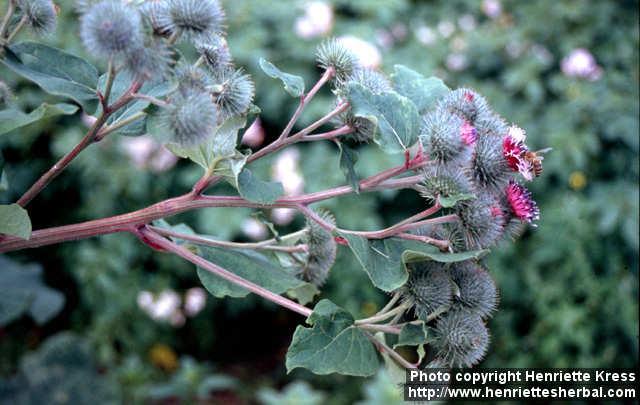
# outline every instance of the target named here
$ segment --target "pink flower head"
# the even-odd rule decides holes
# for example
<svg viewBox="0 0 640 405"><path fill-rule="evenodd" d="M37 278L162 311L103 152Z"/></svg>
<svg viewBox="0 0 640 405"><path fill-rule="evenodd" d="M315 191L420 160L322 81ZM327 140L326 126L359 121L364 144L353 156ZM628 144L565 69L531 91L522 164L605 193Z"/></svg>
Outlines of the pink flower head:
<svg viewBox="0 0 640 405"><path fill-rule="evenodd" d="M465 92L464 97L465 101L469 102L473 102L474 100L474 94L470 92Z"/></svg>
<svg viewBox="0 0 640 405"><path fill-rule="evenodd" d="M539 220L539 209L536 203L533 199L529 190L512 180L507 187L506 192L508 202L515 216L522 221L530 223L535 220Z"/></svg>
<svg viewBox="0 0 640 405"><path fill-rule="evenodd" d="M495 205L490 208L491 212L491 215L494 217L502 217L504 214L502 208L496 205Z"/></svg>
<svg viewBox="0 0 640 405"><path fill-rule="evenodd" d="M461 127L460 134L463 141L466 145L472 145L476 143L477 137L477 129L467 121L464 121Z"/></svg>
<svg viewBox="0 0 640 405"><path fill-rule="evenodd" d="M520 171L518 166L522 160L523 155L527 150L527 148L522 141L518 141L508 134L503 140L503 154L506 160L509 167L514 171Z"/></svg>

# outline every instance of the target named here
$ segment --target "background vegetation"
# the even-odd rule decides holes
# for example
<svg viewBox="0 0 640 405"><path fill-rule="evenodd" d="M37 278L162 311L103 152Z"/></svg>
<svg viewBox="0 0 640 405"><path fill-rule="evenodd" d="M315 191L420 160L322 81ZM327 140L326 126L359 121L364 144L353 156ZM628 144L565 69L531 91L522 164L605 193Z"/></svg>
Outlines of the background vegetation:
<svg viewBox="0 0 640 405"><path fill-rule="evenodd" d="M439 75L450 87L470 86L485 95L500 115L526 129L531 148L553 147L544 162L544 175L531 186L542 212L538 228L528 230L518 243L497 249L488 262L501 292L500 310L489 325L493 343L482 367L633 367L638 365L638 224L639 126L638 1L486 1L334 0L323 3L332 11L330 24L316 19L319 28L311 31L305 16L309 1L222 1L227 12L230 48L237 63L253 75L267 143L288 118L297 104L258 68L258 59L264 56L286 71L303 76L309 84L319 75L313 61L315 48L324 36L356 36L375 47L386 72L399 62L427 75ZM175 291L180 296L199 284L193 267L177 258L153 252L128 235L120 234L0 256L2 270L20 268L31 273L42 267L42 283L34 276L33 283L59 291L65 298L63 310L43 325L26 314L0 326L0 402L6 393L34 399L52 385L73 398L89 398L97 392L105 398L144 401L186 400L277 403L349 403L388 404L396 397L384 373L371 380L343 377L319 377L300 370L286 376L283 361L292 332L301 319L255 297L219 300L208 296L205 309L184 322L155 320L139 305L139 292ZM132 146L124 137L114 137L88 149L29 206L35 229L122 213L186 191L200 175L200 169L183 160L166 172L154 157L132 162ZM0 138L0 147L5 163L0 202L14 202L32 182L83 135L83 116L47 119ZM393 223L408 212L418 212L423 201L409 192L346 197L326 204L346 229L374 229ZM372 315L386 298L372 286L347 250L342 248L324 293L354 314ZM343 183L333 144L314 144L289 155L304 179L305 192ZM237 209L206 209L178 217L203 233L246 241L256 231L248 210ZM58 32L45 42L82 55L72 1L57 0L61 10ZM0 77L13 91L16 103L28 111L40 104L44 93L1 66ZM400 162L364 145L357 168L363 176ZM328 91L315 101L300 123L301 127L330 109ZM265 178L273 175L274 158L255 165ZM570 59L574 50L582 48L594 57L592 61ZM302 224L302 217L278 226L284 233ZM27 373L40 373L40 386L24 380Z"/></svg>

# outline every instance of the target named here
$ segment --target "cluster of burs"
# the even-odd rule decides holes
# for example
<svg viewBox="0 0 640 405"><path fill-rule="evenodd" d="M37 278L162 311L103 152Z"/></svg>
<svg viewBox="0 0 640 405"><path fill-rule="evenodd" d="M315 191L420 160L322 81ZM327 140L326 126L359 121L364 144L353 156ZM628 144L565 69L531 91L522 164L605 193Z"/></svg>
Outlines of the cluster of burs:
<svg viewBox="0 0 640 405"><path fill-rule="evenodd" d="M505 239L513 239L522 232L524 225L538 219L539 211L528 190L516 181L516 175L530 181L542 173L541 156L528 150L525 144L525 132L517 126L508 126L501 117L491 110L483 97L472 90L463 88L450 92L438 102L436 107L425 115L420 141L429 159L420 188L423 197L434 203L444 199L455 202L450 210L457 215L458 221L452 224L440 224L420 231L424 234L449 241L452 251L457 252L490 248ZM469 260L448 264L430 261L411 265L409 279L404 287L404 297L414 305L414 312L418 319L433 322L433 343L437 350L430 367L470 367L482 360L489 343L489 334L484 323L496 309L498 297L495 283L481 261Z"/></svg>
<svg viewBox="0 0 640 405"><path fill-rule="evenodd" d="M448 200L447 209L458 215L458 221L452 224L441 224L417 230L423 235L448 241L452 252L487 249L504 240L513 240L523 231L524 227L539 218L539 210L529 191L516 180L518 176L529 182L542 173L542 153L530 151L525 143L526 135L524 130L514 125L510 126L490 108L484 97L470 89L462 88L450 92L437 102L435 107L425 113L419 141L420 151L429 161L424 169L424 180L420 186L421 193L432 205ZM409 264L409 280L400 291L417 318L432 324L432 342L437 349L429 367L471 367L483 358L489 343L489 335L485 323L497 307L498 296L495 283L481 261L468 261L446 264L433 261ZM336 68L335 92L339 104L346 100L349 82L357 82L374 94L393 90L392 82L382 73L375 70L359 68L350 53L334 41L327 41L318 49L319 66ZM374 123L347 110L339 116L338 124L350 126L354 131L349 137L356 141L370 141L376 130ZM329 238L323 238L325 247L329 242Z"/></svg>
<svg viewBox="0 0 640 405"><path fill-rule="evenodd" d="M188 148L202 143L215 133L215 128L229 118L246 113L251 107L254 94L254 85L250 77L234 66L226 41L224 28L225 14L218 0L156 0L137 3L118 0L79 0L76 5L81 15L81 38L86 48L98 58L110 61L133 78L149 82L168 81L175 85L162 107L159 115L169 135L169 141ZM184 41L194 46L200 56L196 62L188 62L173 45Z"/></svg>

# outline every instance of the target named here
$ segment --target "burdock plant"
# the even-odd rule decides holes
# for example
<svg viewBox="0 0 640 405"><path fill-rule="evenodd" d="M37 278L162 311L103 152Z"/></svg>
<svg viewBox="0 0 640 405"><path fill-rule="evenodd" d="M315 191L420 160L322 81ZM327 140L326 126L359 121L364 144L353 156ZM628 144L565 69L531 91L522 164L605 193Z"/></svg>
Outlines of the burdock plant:
<svg viewBox="0 0 640 405"><path fill-rule="evenodd" d="M476 365L488 350L489 334L485 324L497 310L498 291L482 257L539 219L539 209L523 182L533 180L542 173L542 153L528 150L524 129L506 123L483 96L468 88L450 90L439 78L427 78L400 64L390 74L358 66L358 59L334 38L319 44L316 57L321 74L317 82L308 88L301 77L283 71L264 59L259 64L267 75L282 82L287 93L297 99L297 109L273 142L253 152L241 148L237 140L259 108L254 107L254 81L234 62L225 37L223 9L216 0L79 1L81 41L98 66L106 67L103 75L89 62L64 51L34 42L14 43L15 37L26 26L39 36L55 28L56 8L49 0L12 0L0 27L1 63L54 95L71 100L57 105L54 114L73 114L79 109L95 118L83 139L28 189L15 204L0 206L0 253L115 233L131 233L143 244L159 252L176 255L194 264L204 286L216 297L258 295L307 318L307 325L297 327L285 359L288 371L301 366L319 374L338 373L361 376L374 375L379 365L378 351L406 369L425 366L464 367ZM126 214L32 232L26 206L86 148L108 136L148 134L155 136L177 155L192 161L204 169L201 177L187 193ZM299 142L335 142L341 151L340 168L347 176L343 185L287 197L281 184L260 179L252 170L252 162ZM186 225L173 226L163 220L179 213L204 208L243 207L257 210L294 209L305 218L305 226L295 232L252 243L226 241L192 233ZM424 209L387 228L372 231L344 230L331 214L311 205L335 197L404 188L424 197ZM349 249L374 286L391 296L388 304L373 316L359 319L318 293L327 279L355 269L342 268L331 271L339 249ZM378 147L397 158L397 165L362 179L355 164L357 147ZM324 116L304 128L296 127L301 114L326 84L336 99ZM389 346L388 338L399 345L432 346L428 357L412 364ZM237 191L229 195L205 192L225 182ZM25 124L24 117L18 117L1 128L17 128ZM0 81L1 102L9 101L10 89ZM176 43L195 52L177 52ZM195 61L183 56L195 53Z"/></svg>

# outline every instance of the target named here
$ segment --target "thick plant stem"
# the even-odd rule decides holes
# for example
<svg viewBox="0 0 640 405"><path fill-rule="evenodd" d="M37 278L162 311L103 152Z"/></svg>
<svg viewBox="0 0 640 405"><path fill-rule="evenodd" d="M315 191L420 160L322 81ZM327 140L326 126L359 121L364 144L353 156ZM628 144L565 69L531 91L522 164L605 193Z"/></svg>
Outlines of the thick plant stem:
<svg viewBox="0 0 640 405"><path fill-rule="evenodd" d="M0 24L0 43L4 44L5 43L4 39L12 17L15 11L15 5L13 0L9 0L8 3L7 11L1 23Z"/></svg>
<svg viewBox="0 0 640 405"><path fill-rule="evenodd" d="M211 273L279 305L306 317L311 316L312 310L293 301L274 293L206 260L187 249L168 240L154 232L143 227L140 231L146 240L150 242L155 246L177 255L191 262L197 266Z"/></svg>
<svg viewBox="0 0 640 405"><path fill-rule="evenodd" d="M108 61L107 76L104 93L102 95L102 102L103 110L106 110L108 107L113 85L115 79L116 73L115 65L112 58Z"/></svg>
<svg viewBox="0 0 640 405"><path fill-rule="evenodd" d="M107 121L110 115L124 106L132 100L132 96L141 86L142 82L134 82L128 91L118 100L112 105L106 108L78 144L68 153L64 156L34 183L20 198L17 202L20 206L24 207L34 198L74 160L81 152L94 142L96 137L101 129Z"/></svg>
<svg viewBox="0 0 640 405"><path fill-rule="evenodd" d="M86 222L34 231L28 241L12 236L7 236L0 240L0 253L29 248L33 248L57 243L119 232L128 231L131 226L139 226L163 218L169 217L190 210L203 208L222 207L271 208L297 208L302 204L309 204L353 193L353 189L348 185L313 193L292 197L284 197L278 200L273 204L268 206L247 201L240 197L230 196L194 196L190 193L160 202L143 209L129 213ZM361 191L372 191L386 189L394 189L412 187L421 180L421 176L415 176L391 180L369 187L360 187Z"/></svg>
<svg viewBox="0 0 640 405"><path fill-rule="evenodd" d="M428 236L418 235L405 233L401 233L396 235L398 237L403 239L419 241L425 243L430 244L437 247L442 251L449 251L450 247L450 243L448 240L444 240L436 239Z"/></svg>
<svg viewBox="0 0 640 405"><path fill-rule="evenodd" d="M374 315L378 315L386 312L392 308L395 304L401 297L402 295L400 291L396 291L393 295L392 297L386 305L379 311Z"/></svg>
<svg viewBox="0 0 640 405"><path fill-rule="evenodd" d="M6 41L8 45L15 37L24 26L26 23L28 18L25 14L20 20L16 26L11 33L7 36Z"/></svg>
<svg viewBox="0 0 640 405"><path fill-rule="evenodd" d="M329 67L324 73L318 81L307 94L303 95L300 99L299 105L288 123L285 128L280 135L278 139L279 140L286 138L290 134L293 127L299 118L303 111L306 106L316 94L324 84L326 84L335 74L335 68Z"/></svg>

